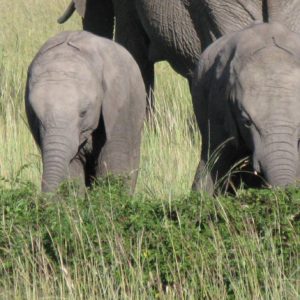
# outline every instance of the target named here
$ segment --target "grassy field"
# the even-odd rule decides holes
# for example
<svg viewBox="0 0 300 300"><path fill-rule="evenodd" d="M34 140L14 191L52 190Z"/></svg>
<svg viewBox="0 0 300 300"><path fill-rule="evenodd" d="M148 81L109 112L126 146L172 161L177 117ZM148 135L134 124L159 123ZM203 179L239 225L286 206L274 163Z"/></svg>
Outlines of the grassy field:
<svg viewBox="0 0 300 300"><path fill-rule="evenodd" d="M156 98L155 131L146 125L143 138L141 163L136 195L132 198L126 196L118 182L101 183L84 198L77 197L70 186L63 186L59 195L64 200L56 202L40 194L41 161L39 152L28 129L24 108L24 89L27 67L36 52L46 39L63 30L80 29L80 19L75 15L64 27L55 23L69 1L12 0L0 3L0 184L0 299L300 299L300 195L298 190L278 191L239 191L236 197L220 197L212 199L204 195L190 195L190 188L199 156L200 138L193 122L192 106L188 87L184 79L177 75L164 63L156 65Z"/></svg>

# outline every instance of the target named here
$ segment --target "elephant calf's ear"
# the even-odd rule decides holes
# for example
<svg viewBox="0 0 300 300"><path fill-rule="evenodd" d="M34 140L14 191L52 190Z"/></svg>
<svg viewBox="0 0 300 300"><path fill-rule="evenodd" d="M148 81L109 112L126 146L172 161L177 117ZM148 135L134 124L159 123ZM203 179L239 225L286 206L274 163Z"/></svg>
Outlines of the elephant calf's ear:
<svg viewBox="0 0 300 300"><path fill-rule="evenodd" d="M239 133L237 119L237 112L235 107L236 103L235 102L235 98L232 87L231 83L227 82L226 83L226 87L224 87L223 96L224 94L224 106L222 109L224 117L224 127L226 131L227 135L230 140L230 143L236 147L238 147L239 139Z"/></svg>
<svg viewBox="0 0 300 300"><path fill-rule="evenodd" d="M239 135L238 126L236 118L237 117L234 111L232 100L228 99L227 101L228 103L225 115L225 124L224 124L230 140L230 143L234 145L236 147L238 147L239 141Z"/></svg>
<svg viewBox="0 0 300 300"><path fill-rule="evenodd" d="M105 128L106 134L107 139L110 139L114 131L116 126L118 126L118 119L122 116L124 103L126 103L126 97L127 93L122 84L120 84L109 79L107 83L104 77L103 84L103 91L104 95L102 105L102 114L104 121Z"/></svg>

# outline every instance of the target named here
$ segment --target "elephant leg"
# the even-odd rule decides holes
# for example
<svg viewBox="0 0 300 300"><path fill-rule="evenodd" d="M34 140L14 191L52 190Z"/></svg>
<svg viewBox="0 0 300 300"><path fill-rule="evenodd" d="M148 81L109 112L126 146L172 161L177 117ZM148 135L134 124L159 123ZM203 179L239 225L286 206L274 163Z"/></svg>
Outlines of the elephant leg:
<svg viewBox="0 0 300 300"><path fill-rule="evenodd" d="M114 12L112 0L87 0L85 14L82 20L84 30L91 32L97 35L111 39L113 38L114 22Z"/></svg>
<svg viewBox="0 0 300 300"><path fill-rule="evenodd" d="M230 141L224 141L225 132L223 132L221 127L212 126L209 131L212 133L208 134L208 127L206 130L202 130L202 146L201 159L197 169L193 184L192 189L197 191L202 189L210 194L214 194L218 190L222 192L227 192L229 187L234 187L236 183L232 183L232 178L230 172L235 163L239 161L239 156L236 152Z"/></svg>
<svg viewBox="0 0 300 300"><path fill-rule="evenodd" d="M146 89L147 95L146 116L148 120L151 116L155 109L154 85L154 63L150 62L147 58L144 58L143 61L140 66L141 71L144 81Z"/></svg>
<svg viewBox="0 0 300 300"><path fill-rule="evenodd" d="M207 165L205 161L201 159L198 165L195 175L192 187L193 192L194 191L199 191L201 190L206 192L211 195L213 194L214 190L214 184L210 171L207 167Z"/></svg>
<svg viewBox="0 0 300 300"><path fill-rule="evenodd" d="M125 6L115 4L116 21L115 36L115 40L122 45L129 51L136 61L139 66L145 85L148 97L147 98L147 116L154 108L154 97L153 93L154 87L154 62L150 60L149 56L150 42L149 38L144 30L140 21L138 18L137 13L134 7L132 7L131 1L126 1Z"/></svg>
<svg viewBox="0 0 300 300"><path fill-rule="evenodd" d="M85 186L85 177L84 164L82 160L77 156L70 162L69 169L69 175L71 179L77 181L75 182L79 184L79 193L82 194L83 194Z"/></svg>
<svg viewBox="0 0 300 300"><path fill-rule="evenodd" d="M211 165L211 172L214 184L215 191L219 191L223 193L228 192L233 192L237 188L241 181L237 180L236 176L232 176L233 166L240 160L235 157L235 152L230 145L219 148L221 150L216 150L214 154L212 154L212 158L210 163Z"/></svg>
<svg viewBox="0 0 300 300"><path fill-rule="evenodd" d="M201 149L200 161L197 168L192 186L192 191L198 191L202 190L206 192L211 195L213 195L215 186L215 179L212 172L212 165L213 159L211 159L211 153L210 148L211 150L210 141L210 124L205 122L201 115L199 116L197 108L195 110L196 115L198 118L198 123L201 134L201 138L202 142ZM203 109L201 112L203 113L205 109L205 105L203 105ZM207 116L207 113L203 114ZM191 83L191 81L188 82Z"/></svg>
<svg viewBox="0 0 300 300"><path fill-rule="evenodd" d="M101 150L101 152L98 161L98 168L96 174L97 176L104 177L108 175L122 176L126 185L130 188L130 193L133 193L136 183L138 172L139 164L140 150L139 144L134 147L127 141L123 139L118 138L114 138L114 140L107 141Z"/></svg>
<svg viewBox="0 0 300 300"><path fill-rule="evenodd" d="M124 45L127 49L133 56L138 64L143 78L147 94L147 102L146 111L147 119L154 112L155 108L154 85L154 63L148 59L148 48L146 41L142 41L142 37L146 39L146 36L138 36L135 38L136 44L128 43Z"/></svg>
<svg viewBox="0 0 300 300"><path fill-rule="evenodd" d="M206 125L205 128L202 128L202 143L201 158L197 168L192 186L192 190L194 191L198 191L202 190L206 192L211 195L214 193L215 183L215 179L213 176L212 171L212 167L209 149L209 142L207 130Z"/></svg>

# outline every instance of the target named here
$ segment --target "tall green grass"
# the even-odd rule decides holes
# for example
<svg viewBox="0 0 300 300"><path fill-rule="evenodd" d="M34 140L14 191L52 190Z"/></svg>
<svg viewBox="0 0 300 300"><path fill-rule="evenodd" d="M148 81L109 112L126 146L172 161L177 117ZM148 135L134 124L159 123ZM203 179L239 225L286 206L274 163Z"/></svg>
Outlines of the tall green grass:
<svg viewBox="0 0 300 300"><path fill-rule="evenodd" d="M50 37L62 30L80 29L80 19L75 15L63 26L56 24L56 19L68 4L68 0L13 0L0 2L0 213L0 299L272 299L300 299L299 240L299 190L279 191L238 191L236 198L226 197L210 198L205 195L190 195L190 188L199 157L200 139L193 117L191 101L187 83L164 63L156 65L156 112L151 126L145 125L143 138L140 171L135 197L128 197L114 180L98 186L83 197L76 196L76 187L71 184L62 188L59 201L40 194L41 161L39 152L28 129L24 108L24 90L27 67L40 46Z"/></svg>
<svg viewBox="0 0 300 300"><path fill-rule="evenodd" d="M299 275L300 245L299 191L295 190L271 192L267 191L241 191L236 198L228 197L212 198L196 195L183 198L174 198L170 201L149 198L141 195L132 198L127 196L118 181L110 181L109 185L101 181L86 197L76 197L66 185L59 194L64 201L54 201L40 194L31 184L20 184L13 190L1 190L0 195L0 212L2 216L0 223L0 297L6 299L18 298L35 299L51 298L60 299L227 299L298 299L300 291Z"/></svg>

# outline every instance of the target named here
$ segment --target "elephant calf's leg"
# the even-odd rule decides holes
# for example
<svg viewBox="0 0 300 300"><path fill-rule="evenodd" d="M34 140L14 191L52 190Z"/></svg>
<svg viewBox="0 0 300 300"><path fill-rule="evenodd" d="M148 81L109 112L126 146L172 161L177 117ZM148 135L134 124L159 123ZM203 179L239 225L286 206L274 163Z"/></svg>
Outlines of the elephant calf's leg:
<svg viewBox="0 0 300 300"><path fill-rule="evenodd" d="M139 158L139 147L135 147L135 149L130 145L124 141L108 141L104 146L101 151L98 162L98 166L97 175L103 177L111 174L112 175L119 176L123 177L125 182L128 187L130 187L130 191L133 192L135 187L138 172Z"/></svg>
<svg viewBox="0 0 300 300"><path fill-rule="evenodd" d="M70 179L75 180L75 182L79 184L79 193L82 194L83 194L85 186L85 175L83 162L77 157L75 157L71 162L69 166L69 173Z"/></svg>
<svg viewBox="0 0 300 300"><path fill-rule="evenodd" d="M208 165L202 160L200 160L195 175L192 187L193 192L194 191L198 191L202 190L206 192L211 195L214 193L214 185L210 171Z"/></svg>

